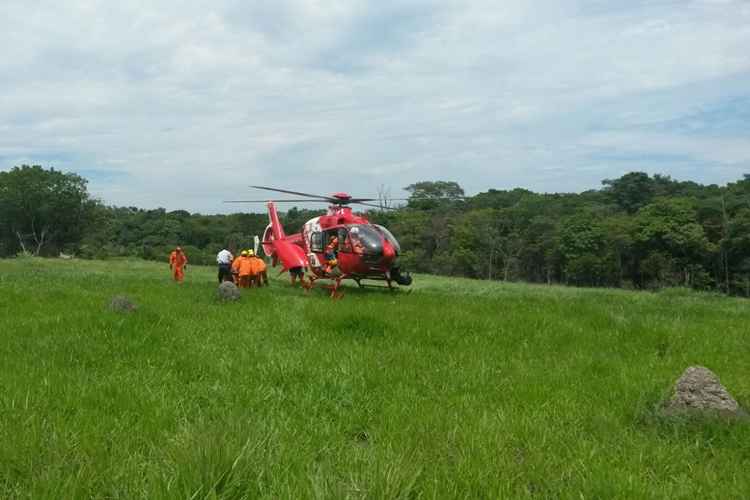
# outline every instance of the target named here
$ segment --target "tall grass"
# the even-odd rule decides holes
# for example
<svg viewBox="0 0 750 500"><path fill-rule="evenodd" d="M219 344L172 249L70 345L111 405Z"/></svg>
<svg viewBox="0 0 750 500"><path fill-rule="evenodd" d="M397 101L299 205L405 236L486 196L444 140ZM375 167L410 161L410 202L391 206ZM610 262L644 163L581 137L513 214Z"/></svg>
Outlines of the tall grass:
<svg viewBox="0 0 750 500"><path fill-rule="evenodd" d="M750 429L742 424L668 422L653 417L653 409L687 365L704 364L716 372L741 403L750 403L749 302L693 293L660 294L518 285L418 276L412 294L348 288L344 300L332 301L320 290L306 295L280 278L265 289L245 291L239 303L223 304L216 300L213 268L191 267L182 286L170 282L167 266L137 261L89 262L18 259L0 263L0 498L750 498ZM110 297L127 293L140 307L135 313L123 314L106 309Z"/></svg>

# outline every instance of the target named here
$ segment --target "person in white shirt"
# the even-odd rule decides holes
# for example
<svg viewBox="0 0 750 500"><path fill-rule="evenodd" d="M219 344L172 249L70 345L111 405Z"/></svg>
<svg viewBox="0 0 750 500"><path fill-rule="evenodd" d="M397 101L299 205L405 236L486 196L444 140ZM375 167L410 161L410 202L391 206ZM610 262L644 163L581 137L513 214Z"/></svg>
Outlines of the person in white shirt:
<svg viewBox="0 0 750 500"><path fill-rule="evenodd" d="M233 281L231 269L231 265L234 259L232 253L226 249L222 249L217 255L218 273L218 280L220 284L224 281Z"/></svg>

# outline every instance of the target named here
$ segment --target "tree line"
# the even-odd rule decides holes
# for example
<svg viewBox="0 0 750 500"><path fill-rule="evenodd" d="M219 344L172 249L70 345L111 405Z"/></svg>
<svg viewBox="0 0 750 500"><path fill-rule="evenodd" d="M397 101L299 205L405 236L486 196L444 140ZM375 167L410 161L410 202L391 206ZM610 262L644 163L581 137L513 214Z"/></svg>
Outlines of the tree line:
<svg viewBox="0 0 750 500"><path fill-rule="evenodd" d="M394 209L384 189L379 193L381 209L367 212L372 221L387 226L402 243L401 268L422 272L494 280L649 289L678 286L750 296L750 175L724 186L706 185L633 171L617 179L603 180L601 189L575 193L538 194L524 189L491 190L468 197L458 183L446 181L420 182L405 188L411 194L406 205ZM76 174L25 165L0 173L0 256L13 256L20 252L42 255L73 254L83 258L137 257L162 261L175 245L182 245L194 263L211 264L220 247L251 248L253 235L261 235L268 219L265 214L202 215L181 210L171 211L108 206L88 195L86 180ZM306 220L323 212L294 207L281 216L287 232L296 232Z"/></svg>

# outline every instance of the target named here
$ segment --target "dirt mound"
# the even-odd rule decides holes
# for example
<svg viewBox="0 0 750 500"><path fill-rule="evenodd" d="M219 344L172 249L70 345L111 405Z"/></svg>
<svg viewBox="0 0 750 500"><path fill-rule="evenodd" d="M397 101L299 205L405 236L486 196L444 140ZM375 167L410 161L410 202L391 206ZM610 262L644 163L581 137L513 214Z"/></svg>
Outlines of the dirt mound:
<svg viewBox="0 0 750 500"><path fill-rule="evenodd" d="M240 291L238 287L232 282L225 281L218 286L217 293L219 299L223 301L234 301L240 299Z"/></svg>
<svg viewBox="0 0 750 500"><path fill-rule="evenodd" d="M112 298L109 305L109 309L117 312L133 312L137 310L138 306L128 297L124 295L120 295Z"/></svg>
<svg viewBox="0 0 750 500"><path fill-rule="evenodd" d="M670 400L665 403L665 413L669 415L691 413L713 413L725 416L747 416L744 411L721 383L716 375L707 368L700 366L692 366L687 368L675 384L674 393Z"/></svg>

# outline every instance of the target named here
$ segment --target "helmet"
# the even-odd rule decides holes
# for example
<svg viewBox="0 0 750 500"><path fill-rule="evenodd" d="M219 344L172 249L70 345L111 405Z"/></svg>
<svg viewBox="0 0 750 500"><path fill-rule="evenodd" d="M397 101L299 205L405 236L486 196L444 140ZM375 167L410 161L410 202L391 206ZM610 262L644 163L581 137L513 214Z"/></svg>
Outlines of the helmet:
<svg viewBox="0 0 750 500"><path fill-rule="evenodd" d="M182 250L183 249L179 246L177 246L176 249L176 251L181 252Z"/></svg>
<svg viewBox="0 0 750 500"><path fill-rule="evenodd" d="M241 256L248 256L248 254L247 250L242 250L241 252Z"/></svg>
<svg viewBox="0 0 750 500"><path fill-rule="evenodd" d="M250 249L249 250L248 248L247 253L249 256L254 256L254 250Z"/></svg>

